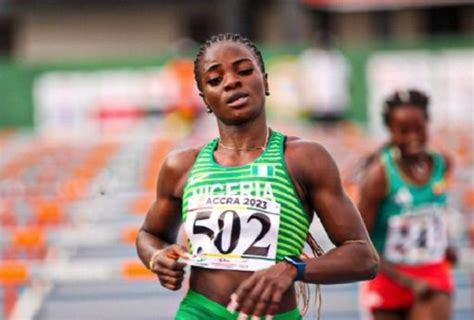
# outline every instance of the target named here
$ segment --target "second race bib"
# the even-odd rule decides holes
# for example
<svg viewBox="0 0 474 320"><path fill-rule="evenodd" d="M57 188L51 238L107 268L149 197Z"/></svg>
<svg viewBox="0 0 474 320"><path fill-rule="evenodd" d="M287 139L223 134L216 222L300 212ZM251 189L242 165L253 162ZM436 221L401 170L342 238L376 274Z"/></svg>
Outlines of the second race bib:
<svg viewBox="0 0 474 320"><path fill-rule="evenodd" d="M446 221L442 208L434 206L427 206L429 207L415 208L401 215L391 217L389 221L388 237L385 249L385 257L391 262L411 264L418 264L436 262L443 259L447 245L447 230Z"/></svg>

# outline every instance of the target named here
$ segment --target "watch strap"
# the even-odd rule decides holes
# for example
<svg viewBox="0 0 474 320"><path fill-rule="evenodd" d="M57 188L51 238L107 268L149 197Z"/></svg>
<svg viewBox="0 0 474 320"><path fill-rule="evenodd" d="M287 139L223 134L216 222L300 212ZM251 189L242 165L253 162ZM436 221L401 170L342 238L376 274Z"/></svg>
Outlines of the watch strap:
<svg viewBox="0 0 474 320"><path fill-rule="evenodd" d="M296 256L286 256L283 260L289 263L294 266L297 270L297 274L295 280L296 281L300 281L303 279L305 272L306 267L306 263Z"/></svg>

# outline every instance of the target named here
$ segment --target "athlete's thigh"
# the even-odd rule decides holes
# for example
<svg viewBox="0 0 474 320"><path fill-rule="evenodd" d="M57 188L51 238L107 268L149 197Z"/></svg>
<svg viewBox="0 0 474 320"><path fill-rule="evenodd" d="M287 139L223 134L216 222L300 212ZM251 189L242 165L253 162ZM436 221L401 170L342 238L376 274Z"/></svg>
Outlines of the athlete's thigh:
<svg viewBox="0 0 474 320"><path fill-rule="evenodd" d="M452 297L445 293L437 293L428 299L420 301L416 301L413 306L410 313L410 320L430 319L435 320L450 320L452 316Z"/></svg>
<svg viewBox="0 0 474 320"><path fill-rule="evenodd" d="M405 310L375 310L377 311L373 311L373 319L376 320L403 320L407 319L407 311Z"/></svg>

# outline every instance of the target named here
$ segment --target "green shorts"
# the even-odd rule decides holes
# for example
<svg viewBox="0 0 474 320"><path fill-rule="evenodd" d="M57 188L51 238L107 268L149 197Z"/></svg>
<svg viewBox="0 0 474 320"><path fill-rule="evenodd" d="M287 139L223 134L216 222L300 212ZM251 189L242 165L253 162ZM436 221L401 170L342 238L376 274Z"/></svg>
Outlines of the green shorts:
<svg viewBox="0 0 474 320"><path fill-rule="evenodd" d="M190 289L180 305L176 315L175 320L218 320L237 319L238 313L233 314L228 311L225 306L213 301L191 289ZM297 320L302 319L298 308L293 309L293 310L273 316L273 320ZM260 318L264 320L265 316Z"/></svg>

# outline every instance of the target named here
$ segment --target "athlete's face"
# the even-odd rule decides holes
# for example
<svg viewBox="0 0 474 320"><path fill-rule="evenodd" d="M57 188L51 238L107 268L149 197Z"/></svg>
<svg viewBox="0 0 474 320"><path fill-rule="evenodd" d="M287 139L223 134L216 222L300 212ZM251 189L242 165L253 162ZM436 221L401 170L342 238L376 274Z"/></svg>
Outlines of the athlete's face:
<svg viewBox="0 0 474 320"><path fill-rule="evenodd" d="M265 93L268 89L267 76L263 74L253 53L246 47L241 44L227 41L215 43L207 49L200 65L203 98L205 102L212 110L219 120L227 124L239 124L256 118L263 113L265 101Z"/></svg>
<svg viewBox="0 0 474 320"><path fill-rule="evenodd" d="M393 143L398 146L403 156L412 157L419 155L424 152L427 140L427 119L423 111L416 107L409 105L407 105L402 107L396 108L390 112L390 120L389 127L391 134Z"/></svg>

